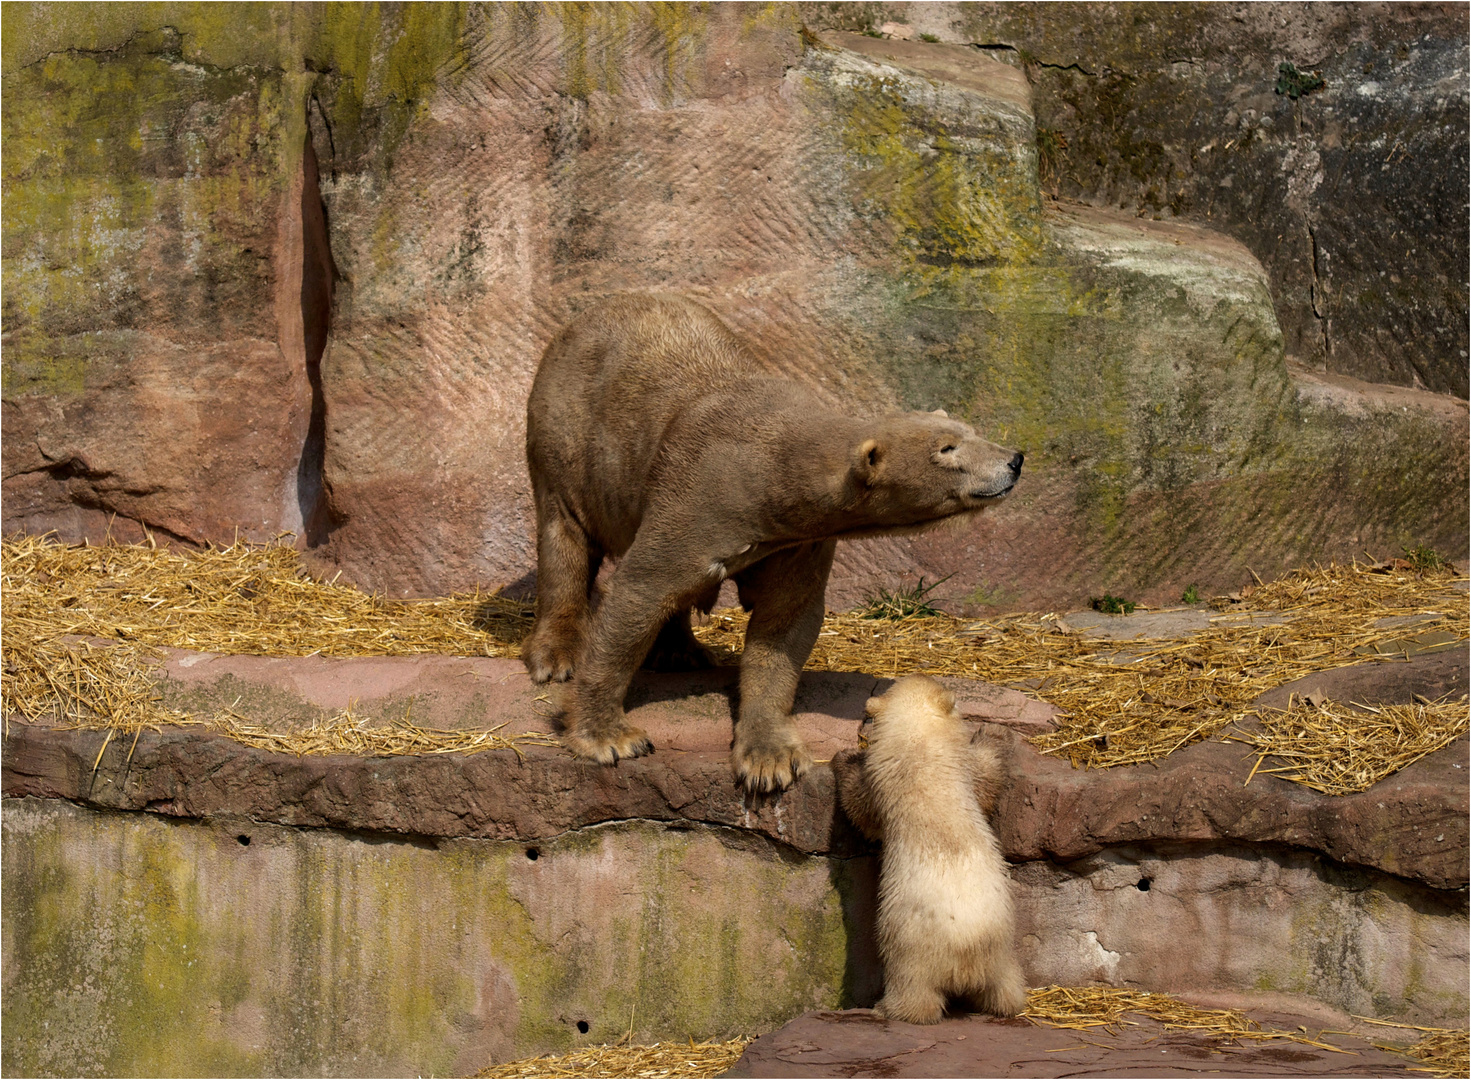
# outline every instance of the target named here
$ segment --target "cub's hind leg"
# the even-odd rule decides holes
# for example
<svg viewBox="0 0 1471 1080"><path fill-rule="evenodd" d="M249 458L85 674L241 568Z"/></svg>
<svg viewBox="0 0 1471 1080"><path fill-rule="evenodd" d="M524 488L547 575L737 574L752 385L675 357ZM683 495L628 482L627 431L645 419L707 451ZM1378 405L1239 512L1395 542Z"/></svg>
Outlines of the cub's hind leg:
<svg viewBox="0 0 1471 1080"><path fill-rule="evenodd" d="M941 1020L946 1004L946 996L929 980L913 977L901 972L886 970L884 994L875 1006L875 1010L887 1019L917 1024L935 1024Z"/></svg>
<svg viewBox="0 0 1471 1080"><path fill-rule="evenodd" d="M979 985L959 996L969 1011L1004 1017L1019 1015L1027 1006L1026 984L1016 959L1008 950L1002 955L993 957L987 969L978 979Z"/></svg>
<svg viewBox="0 0 1471 1080"><path fill-rule="evenodd" d="M532 679L538 683L570 680L589 622L589 589L604 555L556 497L538 490L536 500L538 537L537 591L535 624L522 645L522 659Z"/></svg>

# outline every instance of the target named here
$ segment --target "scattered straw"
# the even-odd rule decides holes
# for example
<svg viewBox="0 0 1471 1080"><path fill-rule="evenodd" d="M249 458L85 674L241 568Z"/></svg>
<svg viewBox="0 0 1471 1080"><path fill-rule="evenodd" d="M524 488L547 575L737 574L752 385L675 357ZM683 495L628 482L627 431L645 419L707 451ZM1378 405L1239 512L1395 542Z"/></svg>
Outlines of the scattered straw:
<svg viewBox="0 0 1471 1080"><path fill-rule="evenodd" d="M1028 1008L1021 1015L1035 1023L1068 1030L1102 1029L1116 1035L1118 1027L1137 1023L1123 1018L1132 1012L1158 1021L1168 1030L1187 1030L1218 1037L1224 1040L1287 1040L1341 1053L1353 1052L1311 1037L1301 1031L1293 1032L1266 1029L1240 1011L1199 1008L1166 994L1144 992L1112 987L1088 987L1074 988L1051 985L1028 991Z"/></svg>
<svg viewBox="0 0 1471 1080"><path fill-rule="evenodd" d="M1080 767L1105 767L1149 761L1248 721L1251 701L1267 689L1309 674L1406 651L1408 639L1466 642L1469 598L1453 590L1454 572L1396 562L1308 568L1237 595L1268 618L1229 610L1213 618L1211 628L1178 640L1109 641L1074 632L1056 615L1019 615L976 622L941 615L879 620L856 613L828 615L808 665L810 669L967 677L1017 687L1059 707L1059 730L1032 740L1042 752L1064 755ZM132 731L138 726L180 722L160 706L146 670L151 648L168 646L220 653L351 656L429 653L515 657L532 620L530 605L478 593L424 601L392 601L309 579L291 547L238 544L204 551L168 551L148 545L62 546L43 537L5 540L0 558L5 598L3 702L6 714L62 716L73 723ZM1387 763L1412 761L1404 731L1366 715L1343 711L1319 730L1336 732L1331 753L1343 757L1338 786L1376 780ZM716 613L696 635L725 662L737 662L743 643L746 615L735 610ZM1466 729L1443 709L1416 719L1427 746ZM111 649L92 648L87 638L113 642ZM383 747L424 744L385 739ZM1313 777L1297 767L1285 775Z"/></svg>
<svg viewBox="0 0 1471 1080"><path fill-rule="evenodd" d="M1460 1078L1471 1075L1471 1034L1464 1030L1445 1029L1403 1024L1356 1016L1356 1019L1378 1026L1396 1028L1425 1033L1418 1041L1407 1043L1388 1041L1375 1041L1371 1044L1380 1049L1403 1054L1412 1059L1423 1063L1427 1068L1410 1070L1427 1072L1439 1078Z"/></svg>
<svg viewBox="0 0 1471 1080"><path fill-rule="evenodd" d="M1468 597L1451 589L1457 578L1449 571L1418 572L1389 563L1306 569L1245 593L1259 613L1253 618L1230 612L1214 617L1211 627L1183 639L1122 642L1090 638L1071 629L1057 615L1021 615L975 623L943 616L883 622L853 614L828 615L807 667L819 670L861 670L894 677L915 672L972 678L1021 688L1061 709L1057 731L1032 739L1042 752L1061 754L1080 767L1108 767L1149 761L1245 722L1253 700L1268 689L1310 674L1374 659L1394 660L1392 647L1409 635L1467 641ZM718 651L737 653L747 620L741 612L719 612L696 635ZM1368 753L1376 760L1395 758L1397 751L1377 745L1386 732L1376 726L1355 742L1350 754ZM1260 611L1278 614L1272 621L1263 621Z"/></svg>
<svg viewBox="0 0 1471 1080"><path fill-rule="evenodd" d="M557 745L546 735L422 728L406 715L376 726L349 711L298 718L283 729L263 727L230 710L202 719L165 706L151 670L163 646L221 653L340 656L409 654L516 655L518 639L530 622L529 606L479 594L427 601L386 601L351 588L312 581L302 571L296 551L284 546L236 544L222 549L170 551L147 544L67 547L36 537L20 537L0 544L5 619L0 696L4 714L127 735L171 725L201 724L248 745L295 754L430 754L516 748L528 744Z"/></svg>
<svg viewBox="0 0 1471 1080"><path fill-rule="evenodd" d="M502 735L503 725L485 730L460 730L425 728L415 725L407 716L390 720L386 726L372 726L367 718L355 716L350 709L317 718L300 730L287 731L255 725L229 709L214 721L221 732L242 743L261 749L296 754L353 754L366 756L425 755L452 753L470 753L498 749L510 749L520 753L519 747L526 745L561 745L554 737L535 733Z"/></svg>
<svg viewBox="0 0 1471 1080"><path fill-rule="evenodd" d="M1024 1017L1034 1024L1063 1029L1117 1035L1121 1027L1137 1025L1130 1014L1158 1021L1165 1029L1194 1032L1224 1043L1287 1041L1352 1056L1353 1050L1324 1041L1322 1031L1315 1036L1302 1029L1288 1031L1266 1028L1239 1010L1199 1008L1170 995L1103 986L1067 987L1052 985L1030 990ZM667 1077L714 1077L732 1067L752 1039L745 1037L723 1042L658 1043L644 1047L623 1042L585 1048L566 1055L544 1055L501 1064L474 1074L480 1078ZM1375 1048L1404 1054L1430 1067L1424 1070L1438 1077L1467 1076L1467 1032L1415 1026L1357 1017L1372 1024L1421 1032L1424 1036L1417 1043L1373 1042Z"/></svg>
<svg viewBox="0 0 1471 1080"><path fill-rule="evenodd" d="M1250 744L1259 755L1253 774L1275 774L1332 796L1358 792L1446 745L1468 730L1468 708L1465 694L1455 701L1419 702L1407 705L1342 705L1329 701L1312 701L1293 695L1286 710L1258 708L1259 728L1235 732L1229 737ZM1269 756L1285 763L1272 769L1260 767Z"/></svg>
<svg viewBox="0 0 1471 1080"><path fill-rule="evenodd" d="M301 567L298 552L287 546L237 543L225 548L171 551L147 545L63 546L43 537L19 537L0 544L0 572L4 586L6 644L46 640L71 635L227 654L361 656L435 654L514 656L531 620L531 607L516 601L477 593L432 600L395 601L368 594L347 586L312 581Z"/></svg>
<svg viewBox="0 0 1471 1080"><path fill-rule="evenodd" d="M497 1065L474 1074L478 1078L552 1078L597 1077L620 1078L699 1078L714 1077L730 1070L752 1038L739 1037L725 1042L662 1042L645 1046L618 1043L585 1048L566 1055L544 1055Z"/></svg>

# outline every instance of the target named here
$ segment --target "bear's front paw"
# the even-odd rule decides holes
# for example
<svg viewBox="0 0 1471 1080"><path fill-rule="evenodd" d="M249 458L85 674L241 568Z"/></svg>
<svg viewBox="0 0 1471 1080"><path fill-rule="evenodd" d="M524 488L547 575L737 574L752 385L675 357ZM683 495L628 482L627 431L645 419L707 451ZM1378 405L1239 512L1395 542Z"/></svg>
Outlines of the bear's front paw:
<svg viewBox="0 0 1471 1080"><path fill-rule="evenodd" d="M594 731L580 730L569 730L562 735L562 744L577 757L606 765L615 765L620 759L640 757L653 752L654 747L646 732L641 729L622 723Z"/></svg>
<svg viewBox="0 0 1471 1080"><path fill-rule="evenodd" d="M780 792L788 788L811 768L813 760L799 736L792 733L745 745L738 737L732 752L732 766L737 781L751 794Z"/></svg>

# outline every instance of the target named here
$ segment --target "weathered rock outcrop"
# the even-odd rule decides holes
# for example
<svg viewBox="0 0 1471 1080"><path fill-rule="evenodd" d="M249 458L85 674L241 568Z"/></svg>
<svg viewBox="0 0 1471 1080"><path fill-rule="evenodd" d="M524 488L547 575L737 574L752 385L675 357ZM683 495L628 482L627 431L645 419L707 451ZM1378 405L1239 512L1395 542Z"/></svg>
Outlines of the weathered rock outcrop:
<svg viewBox="0 0 1471 1080"><path fill-rule="evenodd" d="M1268 276L1244 244L1188 223L1157 222L1043 198L1033 88L1023 71L969 46L803 32L796 7L303 7L254 11L249 35L217 9L182 4L111 11L16 8L5 38L6 209L5 527L98 536L111 512L195 540L296 531L322 568L395 595L534 583L531 516L522 455L525 398L540 349L587 298L623 289L674 289L703 299L757 346L764 362L856 410L942 406L1028 452L1028 477L1013 498L965 532L843 545L829 597L840 608L905 575L945 576L955 605L1053 606L1111 589L1148 601L1237 584L1248 560L1263 575L1300 562L1424 542L1456 556L1466 553L1467 419L1464 401L1408 390L1390 402L1374 386L1326 383L1286 364Z"/></svg>
<svg viewBox="0 0 1471 1080"><path fill-rule="evenodd" d="M876 858L837 807L831 770L822 763L780 799L742 800L728 772L731 678L726 674L640 677L629 706L659 751L613 769L585 765L554 746L422 757L303 756L267 752L185 728L108 741L104 733L31 726L11 718L3 749L7 1071L145 1073L470 1072L489 1061L618 1037L636 1000L636 1034L645 1039L770 1030L804 1010L872 1004L881 985L873 940ZM1331 799L1267 774L1245 781L1253 761L1240 745L1198 744L1150 765L1085 773L1034 752L1013 727L1045 723L1042 704L1000 687L957 685L966 714L1007 752L1013 776L994 819L1016 883L1020 958L1031 984L1106 982L1174 992L1269 989L1311 996L1354 1012L1435 1024L1456 1023L1466 1010L1467 745L1464 739L1356 796ZM174 654L167 661L166 700L202 712L233 706L279 729L348 705L368 724L405 714L424 726L548 730L524 671L515 661L445 657L343 660ZM851 751L871 675L808 675L797 702L804 737L819 759ZM1377 670L1418 669L1422 691L1444 675L1440 656Z"/></svg>
<svg viewBox="0 0 1471 1080"><path fill-rule="evenodd" d="M641 675L630 700L630 716L651 735L658 752L614 769L580 763L555 746L424 757L296 756L252 749L225 737L176 729L111 744L101 755L106 733L12 725L3 759L6 795L70 799L114 810L145 810L188 818L235 816L288 825L442 837L467 837L534 842L609 821L634 819L741 827L806 854L850 856L867 848L836 808L831 770L819 767L780 800L746 800L731 783L728 760L733 672L709 677ZM1005 855L1013 861L1071 862L1123 844L1251 844L1297 848L1443 890L1464 890L1468 883L1468 759L1465 739L1354 795L1333 798L1268 775L1246 781L1255 759L1240 744L1196 743L1149 765L1087 771L1036 752L1009 725L1023 694L994 688L962 697L971 720L990 721L1011 776L994 825ZM194 703L272 705L299 718L350 704L363 717L412 714L419 725L480 728L489 720L517 733L553 731L518 661L467 658L275 659L180 654L169 666L195 690L169 692ZM808 674L795 707L804 738L819 760L852 748L865 700L885 682L866 675Z"/></svg>
<svg viewBox="0 0 1471 1080"><path fill-rule="evenodd" d="M1464 6L1439 4L1306 3L1091 5L1044 3L800 3L798 8L811 27L890 32L972 45L1024 67L1033 89L1045 190L1150 218L1200 221L1243 242L1266 267L1288 354L1312 366L1362 379L1467 395L1467 211L1463 196L1468 184L1468 15ZM1299 71L1283 80L1283 63Z"/></svg>

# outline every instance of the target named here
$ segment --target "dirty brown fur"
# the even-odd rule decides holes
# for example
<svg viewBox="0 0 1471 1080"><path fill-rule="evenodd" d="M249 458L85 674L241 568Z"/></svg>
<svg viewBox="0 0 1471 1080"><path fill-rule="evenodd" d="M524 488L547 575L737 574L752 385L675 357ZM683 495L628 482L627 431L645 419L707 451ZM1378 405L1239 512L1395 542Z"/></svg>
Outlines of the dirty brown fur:
<svg viewBox="0 0 1471 1080"><path fill-rule="evenodd" d="M953 696L931 677L910 675L868 702L869 730L867 750L861 754L846 753L833 760L841 802L847 815L869 838L883 842L879 891L878 942L885 973L885 993L876 1008L889 1018L916 1023L937 1023L951 998L970 1010L1010 1016L1025 1008L1025 986L1014 952L1014 926L1009 882L997 841L986 819L987 804L994 805L1003 778L999 756L986 739L973 740L959 716Z"/></svg>
<svg viewBox="0 0 1471 1080"><path fill-rule="evenodd" d="M621 705L632 675L658 638L660 654L700 661L688 622L691 607L709 610L725 577L734 578L742 605L752 612L744 648L732 762L736 777L751 791L781 791L812 764L790 715L799 674L821 626L825 588L837 539L912 531L979 510L1012 488L1023 456L984 441L968 426L935 412L857 419L834 411L801 384L764 374L735 335L706 308L675 296L628 295L601 302L565 328L542 357L528 404L527 454L537 515L538 587L536 622L521 651L533 680L570 683L563 698L565 745L579 756L606 764L652 751L648 735L626 722ZM595 611L589 601L598 566L606 555L619 562Z"/></svg>

